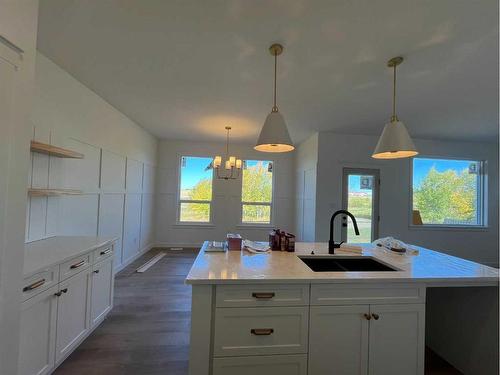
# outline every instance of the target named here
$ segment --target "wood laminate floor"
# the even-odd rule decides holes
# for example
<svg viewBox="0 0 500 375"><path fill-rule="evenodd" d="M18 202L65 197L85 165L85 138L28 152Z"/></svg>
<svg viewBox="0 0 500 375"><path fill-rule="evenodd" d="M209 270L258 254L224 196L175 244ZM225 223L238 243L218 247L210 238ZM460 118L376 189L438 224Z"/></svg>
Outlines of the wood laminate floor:
<svg viewBox="0 0 500 375"><path fill-rule="evenodd" d="M138 267L157 254L162 249L153 249L128 266L116 276L115 287L114 309L108 317L66 360L55 372L56 375L150 375L188 375L188 367L191 291L191 287L183 283L199 249L188 249L181 251L168 251L166 256L144 273L134 272ZM426 375L460 375L460 373L432 352L426 350Z"/></svg>

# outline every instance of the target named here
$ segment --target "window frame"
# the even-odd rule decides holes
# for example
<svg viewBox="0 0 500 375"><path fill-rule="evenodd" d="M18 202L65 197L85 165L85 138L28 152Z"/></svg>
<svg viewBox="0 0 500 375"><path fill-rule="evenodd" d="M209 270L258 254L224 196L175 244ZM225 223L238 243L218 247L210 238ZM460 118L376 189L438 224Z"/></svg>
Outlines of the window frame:
<svg viewBox="0 0 500 375"><path fill-rule="evenodd" d="M473 157L465 157L430 155L420 154L409 159L409 193L408 228L414 230L441 230L464 231L484 231L489 229L488 222L488 161L484 159L477 159ZM480 163L480 171L478 175L478 194L477 198L478 216L480 220L480 224L423 224L419 225L413 223L413 197L414 193L413 186L413 165L415 159L429 159L457 161L468 161Z"/></svg>
<svg viewBox="0 0 500 375"><path fill-rule="evenodd" d="M182 165L182 158L205 158L210 159L212 158L209 156L191 155L180 154L178 157L177 195L176 198L176 226L206 226L213 227L213 209L214 185L214 172L213 168L211 169L212 177L212 196L210 201L198 200L191 200L181 199ZM210 210L209 221L181 221L181 203L198 203L209 204Z"/></svg>
<svg viewBox="0 0 500 375"><path fill-rule="evenodd" d="M271 202L247 202L243 201L243 169L240 176L240 193L239 222L239 226L245 227L264 228L269 228L273 227L274 223L274 216L275 178L275 174L276 162L273 160L251 159L243 159L243 163L246 163L247 161L268 162L272 163L272 181L271 198ZM270 219L268 223L254 222L243 222L243 206L245 205L266 206L270 206Z"/></svg>

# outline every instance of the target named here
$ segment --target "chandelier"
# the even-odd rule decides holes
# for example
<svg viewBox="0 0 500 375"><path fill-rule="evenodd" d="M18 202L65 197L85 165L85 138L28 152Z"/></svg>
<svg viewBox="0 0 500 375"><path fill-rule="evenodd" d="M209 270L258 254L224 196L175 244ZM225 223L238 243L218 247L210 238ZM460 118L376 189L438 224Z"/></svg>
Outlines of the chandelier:
<svg viewBox="0 0 500 375"><path fill-rule="evenodd" d="M216 172L216 177L219 179L229 180L232 179L236 179L239 177L242 166L242 160L238 159L234 156L229 156L229 133L231 129L230 125L225 127L227 132L226 145L226 152L224 164L224 168L220 167L223 165L223 160L221 156L217 155L212 161L212 165ZM225 171L221 172L221 168Z"/></svg>

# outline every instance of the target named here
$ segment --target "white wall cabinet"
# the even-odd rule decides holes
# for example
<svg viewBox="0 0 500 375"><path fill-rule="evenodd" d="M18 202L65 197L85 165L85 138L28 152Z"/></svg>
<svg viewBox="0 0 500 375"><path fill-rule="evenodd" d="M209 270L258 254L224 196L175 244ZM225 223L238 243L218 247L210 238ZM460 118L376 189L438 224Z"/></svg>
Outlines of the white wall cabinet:
<svg viewBox="0 0 500 375"><path fill-rule="evenodd" d="M20 325L19 363L18 370L19 375L30 375L34 374L41 375L46 374L54 367L55 359L55 344L57 304L57 298L54 294L58 292L58 287L54 286L22 303Z"/></svg>
<svg viewBox="0 0 500 375"><path fill-rule="evenodd" d="M94 265L92 273L92 289L91 312L91 323L93 327L100 322L112 308L114 279L113 276L113 258L109 256L109 258L95 265Z"/></svg>
<svg viewBox="0 0 500 375"><path fill-rule="evenodd" d="M424 334L425 304L399 304L397 305L364 305L342 306L311 306L309 361L309 375L347 374L360 375L401 375L420 375L424 373L423 365L424 353Z"/></svg>
<svg viewBox="0 0 500 375"><path fill-rule="evenodd" d="M57 325L56 350L56 362L58 362L66 357L78 344L90 328L90 307L91 269L87 268L76 275L60 283L60 293L63 293L58 298Z"/></svg>
<svg viewBox="0 0 500 375"><path fill-rule="evenodd" d="M108 245L102 248L89 250L86 254L81 254L65 262L49 268L55 272L42 272L38 271L33 275L25 277L24 288L31 288L29 293L23 292L24 301L22 305L19 356L19 375L42 375L51 373L104 319L112 309L114 281L113 267L114 255L112 246ZM51 275L55 275L55 285L48 287L52 282Z"/></svg>

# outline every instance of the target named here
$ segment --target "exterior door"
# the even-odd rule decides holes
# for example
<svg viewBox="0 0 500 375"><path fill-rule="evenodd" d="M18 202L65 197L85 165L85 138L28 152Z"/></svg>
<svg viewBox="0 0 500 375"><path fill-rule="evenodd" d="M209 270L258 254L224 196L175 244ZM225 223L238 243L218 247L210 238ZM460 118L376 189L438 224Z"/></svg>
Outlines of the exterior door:
<svg viewBox="0 0 500 375"><path fill-rule="evenodd" d="M331 375L338 374L367 375L369 321L365 316L369 311L369 305L355 305L351 306L310 306L310 330L308 375Z"/></svg>
<svg viewBox="0 0 500 375"><path fill-rule="evenodd" d="M351 243L368 243L378 238L379 208L379 191L380 183L379 170L375 169L344 168L343 173L343 209L347 210L355 216L360 233L357 237L350 218L344 218L342 228L342 240Z"/></svg>

